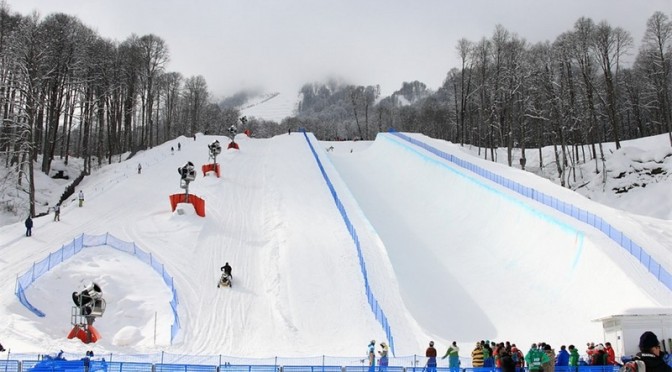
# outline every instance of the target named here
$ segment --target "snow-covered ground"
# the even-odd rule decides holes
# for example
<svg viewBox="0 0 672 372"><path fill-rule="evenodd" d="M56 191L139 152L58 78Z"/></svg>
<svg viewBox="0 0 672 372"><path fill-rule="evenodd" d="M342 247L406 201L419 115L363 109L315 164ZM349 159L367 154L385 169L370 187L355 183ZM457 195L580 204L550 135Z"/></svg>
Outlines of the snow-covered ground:
<svg viewBox="0 0 672 372"><path fill-rule="evenodd" d="M244 116L273 121L279 123L286 117L294 116L298 106L299 98L297 93L276 92L257 97L240 108L241 115Z"/></svg>
<svg viewBox="0 0 672 372"><path fill-rule="evenodd" d="M131 354L165 351L174 354L223 355L258 358L275 356L306 357L319 355L363 357L370 338L383 342L385 334L369 308L356 250L302 133L264 139L235 138L241 149L226 151L218 157L223 177L199 174L188 190L206 200L206 217L198 217L187 204L171 212L168 195L181 192L177 168L191 160L198 168L208 162L207 143L226 137L198 135L196 141L182 137L117 164L104 167L81 183L87 199L80 209L73 198L64 204L59 223L48 216L36 218L32 238L25 237L22 222L0 226L0 314L6 325L0 328L0 342L14 352L51 352L58 349L83 354L85 350ZM373 142L319 142L308 134L359 236L371 288L389 320L398 357L423 353L430 338L435 341L441 354L454 339L466 356L476 340L512 341L526 349L530 343L543 340L556 347L603 339L601 325L591 320L640 308L672 308L672 294L622 249L594 229L437 158L389 134L382 134ZM648 248L651 254L671 271L672 221L633 214L595 202L533 174L470 156L457 145L412 133L413 137L473 162L482 167L598 214ZM171 345L170 292L157 273L134 257L105 246L88 248L35 281L26 297L47 316L40 319L21 305L14 293L16 277L79 235L107 234L136 244L165 265L178 293L181 328ZM103 338L93 346L64 338L70 330L71 294L90 280L100 284L108 305L105 315L94 323ZM233 265L234 288L215 287L224 261ZM645 187L646 199L668 198L667 189ZM182 151L169 153L179 140ZM137 174L137 163L143 164L142 174ZM663 165L669 173L669 156Z"/></svg>

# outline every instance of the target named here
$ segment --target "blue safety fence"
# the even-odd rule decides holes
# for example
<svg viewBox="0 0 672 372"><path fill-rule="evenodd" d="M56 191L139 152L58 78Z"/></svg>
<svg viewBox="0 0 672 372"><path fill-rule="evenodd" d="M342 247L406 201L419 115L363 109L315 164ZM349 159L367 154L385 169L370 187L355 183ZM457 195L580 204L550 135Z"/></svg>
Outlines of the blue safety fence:
<svg viewBox="0 0 672 372"><path fill-rule="evenodd" d="M356 247L361 270L363 275L365 287L365 292L371 309L374 314L376 319L382 326L387 338L392 355L395 355L394 344L394 340L388 320L383 310L374 295L370 287L365 261L362 252L361 247L356 229L352 224L342 203L313 146L304 128L301 129L319 169L331 193L336 206L340 213L351 237Z"/></svg>
<svg viewBox="0 0 672 372"><path fill-rule="evenodd" d="M203 365L181 364L155 364L155 372L217 372L217 365Z"/></svg>
<svg viewBox="0 0 672 372"><path fill-rule="evenodd" d="M41 261L34 263L30 269L25 273L17 278L15 293L21 303L32 312L40 317L45 317L44 313L32 305L26 296L25 292L36 280L59 264L74 256L85 248L103 246L107 246L135 256L143 262L151 266L162 278L165 284L170 288L172 295L170 305L173 313L174 321L171 327L171 343L180 329L180 324L177 311L178 299L177 292L173 283L173 279L167 272L163 264L153 257L151 253L147 253L132 242L126 242L107 233L102 235L87 235L83 234L75 238L70 242L62 246L58 251L51 253Z"/></svg>
<svg viewBox="0 0 672 372"><path fill-rule="evenodd" d="M19 372L20 370L20 362L17 360L0 360L0 371L7 372Z"/></svg>
<svg viewBox="0 0 672 372"><path fill-rule="evenodd" d="M470 171L478 175L528 198L548 206L573 218L589 225L597 229L623 248L639 261L661 283L672 291L672 276L668 271L640 246L622 232L597 215L551 196L532 188L528 187L469 162L454 155L443 152L428 144L398 132L390 128L389 133L423 149L462 168Z"/></svg>
<svg viewBox="0 0 672 372"><path fill-rule="evenodd" d="M326 366L318 365L209 365L185 364L162 364L119 362L109 362L102 360L92 360L86 363L82 360L70 361L42 361L28 360L24 361L12 360L0 361L0 371L5 372L368 372L371 368L367 365ZM501 372L501 368L489 367L478 367L454 368L444 367L428 368L424 366L392 366L382 367L377 365L372 369L377 372ZM620 367L612 365L598 366L583 365L578 367L562 366L554 366L556 372L618 372ZM528 372L528 368L516 368L516 372Z"/></svg>
<svg viewBox="0 0 672 372"><path fill-rule="evenodd" d="M283 366L283 372L342 372L342 367L333 365L327 366L315 366L306 365L302 366Z"/></svg>
<svg viewBox="0 0 672 372"><path fill-rule="evenodd" d="M194 355L160 352L151 354L99 354L89 362L90 372L209 372L369 372L367 356L331 356L281 357L253 358L218 355ZM52 366L51 372L59 371L68 372L83 371L84 360L79 353L59 353L59 359L45 354L24 354L8 352L6 360L0 361L0 372L18 372L34 370L38 366L42 368ZM428 357L416 354L389 358L389 366L381 368L376 362L375 372L430 372L426 365ZM437 357L436 372L502 372L496 367L471 367L471 358L463 356L460 360L460 368L449 368L449 361ZM558 366L554 367L557 372L617 372L619 366L596 366L582 365L578 367ZM517 372L527 372L524 368ZM583 355L581 361L588 357Z"/></svg>

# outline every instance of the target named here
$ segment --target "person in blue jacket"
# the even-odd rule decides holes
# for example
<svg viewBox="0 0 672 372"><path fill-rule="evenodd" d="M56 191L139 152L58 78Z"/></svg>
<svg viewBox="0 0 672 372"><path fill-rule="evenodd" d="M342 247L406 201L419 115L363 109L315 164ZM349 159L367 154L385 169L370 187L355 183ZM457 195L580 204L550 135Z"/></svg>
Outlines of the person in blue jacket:
<svg viewBox="0 0 672 372"><path fill-rule="evenodd" d="M556 366L568 366L569 364L570 353L567 351L565 345L562 345L558 354L556 357Z"/></svg>
<svg viewBox="0 0 672 372"><path fill-rule="evenodd" d="M368 357L369 367L368 372L375 372L375 363L376 359L375 352L375 340L371 340L371 341L368 346L368 352L367 359Z"/></svg>

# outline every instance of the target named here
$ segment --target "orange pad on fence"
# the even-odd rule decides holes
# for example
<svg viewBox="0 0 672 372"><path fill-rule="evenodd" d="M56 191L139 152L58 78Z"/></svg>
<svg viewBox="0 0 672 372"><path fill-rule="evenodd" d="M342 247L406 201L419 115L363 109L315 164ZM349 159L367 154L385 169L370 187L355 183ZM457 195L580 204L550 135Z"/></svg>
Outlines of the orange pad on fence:
<svg viewBox="0 0 672 372"><path fill-rule="evenodd" d="M205 217L205 201L201 198L193 194L189 194L187 200L187 195L182 193L178 194L174 194L169 196L171 204L172 211L175 211L178 203L189 203L193 205L197 215L201 217Z"/></svg>
<svg viewBox="0 0 672 372"><path fill-rule="evenodd" d="M208 173L206 172L214 171L218 178L220 177L220 166L217 162L216 164L206 164L202 166L202 171L204 176Z"/></svg>

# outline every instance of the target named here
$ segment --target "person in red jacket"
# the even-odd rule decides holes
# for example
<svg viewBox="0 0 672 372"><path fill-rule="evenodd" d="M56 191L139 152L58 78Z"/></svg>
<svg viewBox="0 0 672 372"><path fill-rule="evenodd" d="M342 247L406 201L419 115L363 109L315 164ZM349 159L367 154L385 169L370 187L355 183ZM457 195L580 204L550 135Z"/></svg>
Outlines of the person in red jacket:
<svg viewBox="0 0 672 372"><path fill-rule="evenodd" d="M607 364L610 365L621 365L616 361L615 352L610 342L606 342L605 345L605 351L607 354Z"/></svg>
<svg viewBox="0 0 672 372"><path fill-rule="evenodd" d="M430 340L429 345L429 346L426 350L426 356L428 359L426 365L427 372L436 372L437 362L436 358L437 356L437 351L434 347L434 342Z"/></svg>

